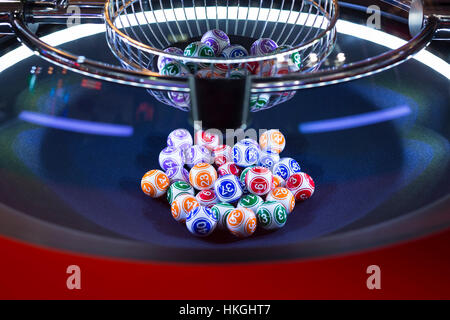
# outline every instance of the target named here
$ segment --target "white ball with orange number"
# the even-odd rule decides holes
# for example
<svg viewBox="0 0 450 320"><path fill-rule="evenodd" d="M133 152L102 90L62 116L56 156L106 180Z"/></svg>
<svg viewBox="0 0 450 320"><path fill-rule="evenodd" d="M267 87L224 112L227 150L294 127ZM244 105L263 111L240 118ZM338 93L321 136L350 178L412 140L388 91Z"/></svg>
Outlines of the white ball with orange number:
<svg viewBox="0 0 450 320"><path fill-rule="evenodd" d="M199 206L201 206L200 205L197 200L193 195L187 194L181 194L172 202L171 209L172 216L176 221L181 222L185 222L188 214L191 210Z"/></svg>
<svg viewBox="0 0 450 320"><path fill-rule="evenodd" d="M195 132L194 139L194 143L197 145L206 147L209 151L212 151L215 147L219 146L220 138L218 134L209 132L207 131L200 130Z"/></svg>
<svg viewBox="0 0 450 320"><path fill-rule="evenodd" d="M142 177L141 182L141 188L144 193L149 196L153 198L157 198L165 194L170 185L170 181L167 175L163 171L159 170L150 170Z"/></svg>
<svg viewBox="0 0 450 320"><path fill-rule="evenodd" d="M227 227L230 232L234 235L241 238L251 236L255 232L257 225L257 219L255 213L251 209L245 208L238 208L231 211L228 215L226 221Z"/></svg>
<svg viewBox="0 0 450 320"><path fill-rule="evenodd" d="M226 145L219 145L212 150L212 155L214 159L214 163L218 166L220 166L228 162L232 162L233 157L232 156L232 149L230 146Z"/></svg>
<svg viewBox="0 0 450 320"><path fill-rule="evenodd" d="M274 189L278 187L284 187L286 186L286 182L281 176L274 174L273 173L272 185L272 189Z"/></svg>
<svg viewBox="0 0 450 320"><path fill-rule="evenodd" d="M189 180L191 184L195 189L200 190L204 190L213 188L214 183L217 179L217 173L213 166L207 163L197 163L190 171L189 176Z"/></svg>
<svg viewBox="0 0 450 320"><path fill-rule="evenodd" d="M261 135L259 140L260 146L262 150L270 150L275 152L280 153L284 150L286 143L286 141L284 135L278 130L272 129L265 132Z"/></svg>
<svg viewBox="0 0 450 320"><path fill-rule="evenodd" d="M277 187L270 191L266 198L266 201L274 201L279 203L283 205L286 210L288 214L292 212L295 206L295 198L293 194L289 189L281 187Z"/></svg>

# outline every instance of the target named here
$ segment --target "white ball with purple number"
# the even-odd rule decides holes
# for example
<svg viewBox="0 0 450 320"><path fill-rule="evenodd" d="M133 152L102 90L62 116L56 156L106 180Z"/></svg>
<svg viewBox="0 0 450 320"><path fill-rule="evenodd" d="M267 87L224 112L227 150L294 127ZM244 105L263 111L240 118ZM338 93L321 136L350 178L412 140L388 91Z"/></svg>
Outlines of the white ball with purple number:
<svg viewBox="0 0 450 320"><path fill-rule="evenodd" d="M235 202L239 200L243 194L243 191L238 177L234 175L230 174L218 178L214 184L214 190L217 197L221 202L225 202L230 203Z"/></svg>
<svg viewBox="0 0 450 320"><path fill-rule="evenodd" d="M268 150L261 150L260 153L259 161L259 165L260 165L267 168L272 169L274 165L280 161L280 157L278 153L274 151Z"/></svg>
<svg viewBox="0 0 450 320"><path fill-rule="evenodd" d="M291 158L282 158L280 161L273 166L272 171L274 175L278 175L284 179L285 180L287 180L292 174L301 172L301 168L298 162L295 160Z"/></svg>
<svg viewBox="0 0 450 320"><path fill-rule="evenodd" d="M171 147L170 146L165 148L160 152L159 157L159 163L162 169L165 170L175 166L180 166L181 168L184 164L184 156L183 152L184 151L179 148Z"/></svg>
<svg viewBox="0 0 450 320"><path fill-rule="evenodd" d="M261 56L269 54L275 52L278 47L277 43L271 39L267 38L262 38L260 39L255 41L252 45L250 51L251 55L257 56Z"/></svg>
<svg viewBox="0 0 450 320"><path fill-rule="evenodd" d="M189 173L183 166L179 166L178 165L170 167L166 170L166 175L167 175L170 181L170 183L173 183L177 181L181 181L189 183Z"/></svg>
<svg viewBox="0 0 450 320"><path fill-rule="evenodd" d="M158 70L161 71L164 67L166 64L177 60L167 57L160 55L158 59ZM179 48L174 47L170 47L163 50L164 52L178 55L183 56L183 50Z"/></svg>
<svg viewBox="0 0 450 320"><path fill-rule="evenodd" d="M176 129L169 134L167 140L167 146L170 146L179 148L183 150L185 150L193 145L193 139L191 135L188 130L184 129Z"/></svg>
<svg viewBox="0 0 450 320"><path fill-rule="evenodd" d="M185 148L184 154L185 164L189 166L191 168L197 164L200 163L207 163L211 164L213 159L212 158L210 151L204 146L195 145L191 147L186 149Z"/></svg>
<svg viewBox="0 0 450 320"><path fill-rule="evenodd" d="M209 208L202 206L198 206L191 210L188 214L186 218L186 226L189 231L193 234L197 236L204 237L210 235L215 229L217 225L218 221L214 213Z"/></svg>
<svg viewBox="0 0 450 320"><path fill-rule="evenodd" d="M209 31L204 34L201 40L201 42L207 45L213 49L215 56L219 56L221 53L226 47L230 45L230 40L226 33L222 31L217 29L214 29Z"/></svg>
<svg viewBox="0 0 450 320"><path fill-rule="evenodd" d="M245 143L239 142L233 147L232 152L233 158L233 162L242 167L246 167L254 165L259 162L259 154L260 150L259 147L254 145L250 143Z"/></svg>

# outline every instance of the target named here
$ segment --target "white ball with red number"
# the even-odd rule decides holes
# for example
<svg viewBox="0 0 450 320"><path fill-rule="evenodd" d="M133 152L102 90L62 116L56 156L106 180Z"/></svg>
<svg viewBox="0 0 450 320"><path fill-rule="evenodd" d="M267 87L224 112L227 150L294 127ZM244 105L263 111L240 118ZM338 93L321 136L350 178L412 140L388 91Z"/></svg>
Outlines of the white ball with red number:
<svg viewBox="0 0 450 320"><path fill-rule="evenodd" d="M315 184L312 178L307 174L303 172L299 172L301 173L296 173L292 175L288 178L286 182L286 186L294 195L296 200L303 201L309 199L313 194L315 190Z"/></svg>
<svg viewBox="0 0 450 320"><path fill-rule="evenodd" d="M214 159L214 163L218 166L220 166L228 162L232 162L232 149L230 146L226 145L219 145L212 150L212 155Z"/></svg>
<svg viewBox="0 0 450 320"><path fill-rule="evenodd" d="M241 171L240 169L235 163L231 162L227 162L219 167L217 171L218 171L219 176L222 176L230 174L240 177Z"/></svg>
<svg viewBox="0 0 450 320"><path fill-rule="evenodd" d="M195 145L191 147L184 150L184 158L185 164L191 168L195 165L199 163L212 163L212 159L210 151L207 148L203 146L202 146Z"/></svg>
<svg viewBox="0 0 450 320"><path fill-rule="evenodd" d="M226 224L229 231L234 235L241 238L251 236L255 232L257 225L257 221L255 213L251 210L246 208L236 208L229 213L226 219Z"/></svg>
<svg viewBox="0 0 450 320"><path fill-rule="evenodd" d="M246 186L248 191L253 194L261 196L269 193L272 188L273 176L272 172L267 168L259 166L250 169L247 173L245 177Z"/></svg>
<svg viewBox="0 0 450 320"><path fill-rule="evenodd" d="M291 191L289 189L281 187L276 187L278 188L273 189L267 194L266 201L274 201L282 204L285 208L288 214L292 212L295 206L295 198Z"/></svg>
<svg viewBox="0 0 450 320"><path fill-rule="evenodd" d="M199 192L196 196L197 201L201 204L200 205L210 208L214 205L220 202L219 201L219 200L215 193L213 189L206 189L208 190L203 190Z"/></svg>
<svg viewBox="0 0 450 320"><path fill-rule="evenodd" d="M194 140L195 144L197 145L206 147L207 149L211 151L218 146L219 146L219 135L217 134L213 134L207 131L200 130L195 133Z"/></svg>
<svg viewBox="0 0 450 320"><path fill-rule="evenodd" d="M198 163L190 170L189 175L189 179L190 183L195 189L200 190L204 190L212 188L214 184L217 179L217 173L213 166L207 163Z"/></svg>

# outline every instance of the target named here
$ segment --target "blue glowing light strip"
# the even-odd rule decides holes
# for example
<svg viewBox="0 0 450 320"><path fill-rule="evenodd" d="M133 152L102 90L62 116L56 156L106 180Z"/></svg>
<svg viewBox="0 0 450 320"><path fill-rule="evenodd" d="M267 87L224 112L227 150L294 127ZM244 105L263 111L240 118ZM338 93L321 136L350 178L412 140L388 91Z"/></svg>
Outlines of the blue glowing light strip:
<svg viewBox="0 0 450 320"><path fill-rule="evenodd" d="M323 120L301 123L299 126L299 131L305 134L318 133L342 130L365 126L395 119L409 115L411 111L410 107L405 105L395 107L378 111L370 112L362 114L331 119Z"/></svg>
<svg viewBox="0 0 450 320"><path fill-rule="evenodd" d="M58 129L87 134L111 136L128 137L133 135L133 127L124 125L120 125L96 122L51 116L39 113L28 111L23 111L19 114L18 118L24 121L34 124L56 129Z"/></svg>

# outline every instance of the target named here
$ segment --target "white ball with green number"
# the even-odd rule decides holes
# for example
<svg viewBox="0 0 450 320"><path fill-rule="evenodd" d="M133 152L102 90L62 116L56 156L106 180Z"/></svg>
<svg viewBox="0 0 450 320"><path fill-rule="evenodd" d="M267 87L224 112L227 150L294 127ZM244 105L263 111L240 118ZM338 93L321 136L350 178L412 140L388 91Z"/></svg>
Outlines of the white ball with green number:
<svg viewBox="0 0 450 320"><path fill-rule="evenodd" d="M210 58L216 57L215 56L213 49L207 45L199 41L190 44L185 48L184 52L184 56L187 57ZM210 65L209 63L199 63L196 65L200 68L204 68ZM191 62L187 62L192 65L188 66L190 70L196 69L194 64L193 66Z"/></svg>

